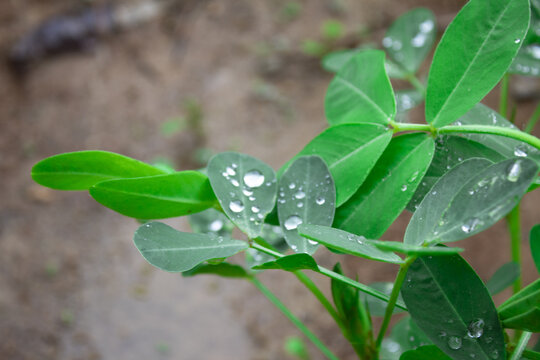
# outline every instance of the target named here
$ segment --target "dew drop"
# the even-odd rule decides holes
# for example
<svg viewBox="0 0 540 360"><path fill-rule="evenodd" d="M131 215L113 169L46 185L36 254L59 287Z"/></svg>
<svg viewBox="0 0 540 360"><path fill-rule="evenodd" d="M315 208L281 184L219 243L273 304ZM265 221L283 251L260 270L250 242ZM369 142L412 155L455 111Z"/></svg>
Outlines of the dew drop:
<svg viewBox="0 0 540 360"><path fill-rule="evenodd" d="M364 244L364 240L365 240L367 239L363 236L358 236L360 237L357 237L356 241L359 245L363 245Z"/></svg>
<svg viewBox="0 0 540 360"><path fill-rule="evenodd" d="M393 42L392 38L388 37L384 37L386 38L383 38L382 42L383 46L387 48L391 47Z"/></svg>
<svg viewBox="0 0 540 360"><path fill-rule="evenodd" d="M221 230L223 227L223 221L217 219L213 221L209 224L209 230L213 232L217 232Z"/></svg>
<svg viewBox="0 0 540 360"><path fill-rule="evenodd" d="M229 209L235 213L238 213L244 210L244 206L242 202L238 200L234 200L229 203Z"/></svg>
<svg viewBox="0 0 540 360"><path fill-rule="evenodd" d="M518 179L520 175L521 171L521 161L517 160L519 161L514 162L509 168L507 176L507 180L511 182L516 182Z"/></svg>
<svg viewBox="0 0 540 360"><path fill-rule="evenodd" d="M256 198L253 196L251 196L247 198L251 201L254 201Z"/></svg>
<svg viewBox="0 0 540 360"><path fill-rule="evenodd" d="M260 212L258 215L257 213L257 218L262 220L264 217Z"/></svg>
<svg viewBox="0 0 540 360"><path fill-rule="evenodd" d="M419 171L415 171L411 177L408 181L410 183L414 182L417 178L419 174Z"/></svg>
<svg viewBox="0 0 540 360"><path fill-rule="evenodd" d="M470 233L474 231L480 223L480 220L477 218L473 218L469 220L466 223L461 226L461 230L465 233Z"/></svg>
<svg viewBox="0 0 540 360"><path fill-rule="evenodd" d="M231 176L232 176L236 175L236 171L231 167L227 167L226 169L226 173Z"/></svg>
<svg viewBox="0 0 540 360"><path fill-rule="evenodd" d="M431 193L432 195L436 195L437 193L437 191L432 191Z"/></svg>
<svg viewBox="0 0 540 360"><path fill-rule="evenodd" d="M279 194L280 197L284 197L285 195L285 194L282 190Z"/></svg>
<svg viewBox="0 0 540 360"><path fill-rule="evenodd" d="M301 202L300 201L297 205L298 208L302 208L303 207L303 203Z"/></svg>
<svg viewBox="0 0 540 360"><path fill-rule="evenodd" d="M455 336L451 336L448 340L448 345L451 349L456 350L460 349L462 345L462 341L461 338Z"/></svg>
<svg viewBox="0 0 540 360"><path fill-rule="evenodd" d="M264 183L265 179L264 175L259 171L257 170L251 170L244 175L243 180L246 186L250 187L251 188L255 188L259 187Z"/></svg>
<svg viewBox="0 0 540 360"><path fill-rule="evenodd" d="M316 199L316 204L319 205L323 205L325 202L325 198L321 197L320 197Z"/></svg>
<svg viewBox="0 0 540 360"><path fill-rule="evenodd" d="M235 179L231 179L230 181L231 183L234 187L238 187L239 186L239 182Z"/></svg>
<svg viewBox="0 0 540 360"><path fill-rule="evenodd" d="M313 240L308 240L308 243L312 245L318 245L318 242Z"/></svg>
<svg viewBox="0 0 540 360"><path fill-rule="evenodd" d="M300 190L294 194L294 197L297 199L301 199L305 198L306 194L302 191Z"/></svg>
<svg viewBox="0 0 540 360"><path fill-rule="evenodd" d="M526 152L523 147L519 146L516 146L514 150L514 155L518 157L527 157L528 154Z"/></svg>
<svg viewBox="0 0 540 360"><path fill-rule="evenodd" d="M441 331L438 336L441 340L445 339L447 335L448 334L444 331Z"/></svg>
<svg viewBox="0 0 540 360"><path fill-rule="evenodd" d="M259 213L260 211L261 210L257 207L255 206L252 206L251 209L252 212L255 213Z"/></svg>
<svg viewBox="0 0 540 360"><path fill-rule="evenodd" d="M296 251L298 249L296 245L291 245L291 249L294 251Z"/></svg>
<svg viewBox="0 0 540 360"><path fill-rule="evenodd" d="M403 192L407 190L407 185L405 184L401 186L401 191Z"/></svg>
<svg viewBox="0 0 540 360"><path fill-rule="evenodd" d="M427 39L427 38L426 34L422 33L418 33L412 40L411 43L413 47L422 47L425 43Z"/></svg>
<svg viewBox="0 0 540 360"><path fill-rule="evenodd" d="M350 234L347 236L347 239L350 241L354 241L355 240L354 235Z"/></svg>
<svg viewBox="0 0 540 360"><path fill-rule="evenodd" d="M521 41L521 39L517 38L519 39L515 39L514 42L515 44L519 44Z"/></svg>
<svg viewBox="0 0 540 360"><path fill-rule="evenodd" d="M253 195L253 191L244 188L242 191L245 196L249 196Z"/></svg>
<svg viewBox="0 0 540 360"><path fill-rule="evenodd" d="M295 215L292 215L288 217L285 222L284 225L287 230L292 230L296 229L299 225L303 223L303 221L299 216Z"/></svg>
<svg viewBox="0 0 540 360"><path fill-rule="evenodd" d="M499 352L497 350L493 350L490 355L492 359L498 359L499 355Z"/></svg>
<svg viewBox="0 0 540 360"><path fill-rule="evenodd" d="M478 319L471 322L468 327L468 331L467 336L475 339L480 338L483 334L483 329L485 324L483 320L484 319Z"/></svg>
<svg viewBox="0 0 540 360"><path fill-rule="evenodd" d="M291 183L290 185L289 183L289 187L288 185L289 189L293 190L291 189L293 189L297 186L296 185L295 183Z"/></svg>
<svg viewBox="0 0 540 360"><path fill-rule="evenodd" d="M428 19L429 20L426 20L421 23L420 24L420 31L425 33L429 32L434 28L434 24L433 21Z"/></svg>

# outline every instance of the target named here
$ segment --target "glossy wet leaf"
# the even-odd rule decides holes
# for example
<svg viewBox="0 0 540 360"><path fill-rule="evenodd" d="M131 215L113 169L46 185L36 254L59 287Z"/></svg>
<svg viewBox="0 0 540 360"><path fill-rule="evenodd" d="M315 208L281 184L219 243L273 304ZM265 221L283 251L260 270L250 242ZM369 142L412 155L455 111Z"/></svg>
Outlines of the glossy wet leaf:
<svg viewBox="0 0 540 360"><path fill-rule="evenodd" d="M223 210L230 220L251 238L257 237L261 234L264 218L274 208L276 197L276 177L272 168L258 159L247 155L234 152L225 152L216 155L210 160L207 167L209 180Z"/></svg>
<svg viewBox="0 0 540 360"><path fill-rule="evenodd" d="M147 164L131 158L115 153L104 151L79 151L52 156L41 161L34 165L32 169L32 178L38 183L44 186L59 190L86 190L99 182L113 179L151 176L165 174L166 172Z"/></svg>
<svg viewBox="0 0 540 360"><path fill-rule="evenodd" d="M500 267L488 281L487 280L486 286L491 295L497 294L501 292L513 284L520 275L520 266L515 262L508 262Z"/></svg>
<svg viewBox="0 0 540 360"><path fill-rule="evenodd" d="M369 51L374 50L367 48L361 48L355 49L340 50L330 53L323 58L321 64L324 69L330 72L336 73L349 61L356 55L360 53L365 51ZM385 61L385 68L388 76L392 78L403 79L406 75L403 69L402 69L396 64L387 58Z"/></svg>
<svg viewBox="0 0 540 360"><path fill-rule="evenodd" d="M503 359L505 352L504 338L500 322L492 299L482 281L470 266L459 254L446 256L434 257L420 257L410 266L401 292L410 314L416 324L441 350L453 359L471 359L473 353L475 359L491 359L495 356Z"/></svg>
<svg viewBox="0 0 540 360"><path fill-rule="evenodd" d="M403 135L393 138L367 178L354 195L336 211L334 226L341 229L373 239L379 238L398 216L409 202L431 162L434 150L434 142L432 138L424 134L417 133Z"/></svg>
<svg viewBox="0 0 540 360"><path fill-rule="evenodd" d="M138 178L110 180L98 183L90 188L90 195L101 204L123 215L141 219L159 219L187 215L202 211L216 205L217 201L207 177L202 173L195 171L185 171L172 174Z"/></svg>
<svg viewBox="0 0 540 360"><path fill-rule="evenodd" d="M384 251L392 251L408 255L422 255L443 256L458 253L463 251L463 248L452 247L426 246L413 245L401 242L393 241L373 241L373 245L378 248Z"/></svg>
<svg viewBox="0 0 540 360"><path fill-rule="evenodd" d="M494 135L486 134L463 134L466 138L473 140L482 144L497 152L507 158L518 156L519 157L528 157L540 164L540 151L532 146L515 139ZM517 129L512 123L492 109L482 104L478 104L454 123L457 125L489 125Z"/></svg>
<svg viewBox="0 0 540 360"><path fill-rule="evenodd" d="M471 0L462 9L447 28L435 52L428 79L426 101L426 120L437 127L448 125L464 114L476 104L495 86L511 64L518 51L528 28L530 13L528 0Z"/></svg>
<svg viewBox="0 0 540 360"><path fill-rule="evenodd" d="M373 316L381 317L385 315L386 308L388 304L386 302L367 294L362 293L361 298L363 303L365 302L370 314ZM389 282L377 282L369 284L370 287L390 296L393 287L393 283ZM393 314L403 313L405 310L398 308L394 308ZM399 296L399 301L403 301L401 296Z"/></svg>
<svg viewBox="0 0 540 360"><path fill-rule="evenodd" d="M536 332L540 331L540 304L540 279L538 279L511 297L498 307L499 315L505 327L521 329ZM532 320L536 320L536 325L533 324L536 328L532 330L528 330L531 326Z"/></svg>
<svg viewBox="0 0 540 360"><path fill-rule="evenodd" d="M398 360L403 352L415 349L419 347L432 344L431 340L424 333L412 320L410 316L406 316L393 326L390 336L385 339L382 343L380 357L381 359L390 360Z"/></svg>
<svg viewBox="0 0 540 360"><path fill-rule="evenodd" d="M540 273L540 224L534 225L530 232L530 248L532 257L536 267L539 273Z"/></svg>
<svg viewBox="0 0 540 360"><path fill-rule="evenodd" d="M214 209L207 209L207 210L191 215L188 218L189 223L191 228L193 232L200 233L212 233L221 236L227 237L231 237L234 226L232 222L222 213Z"/></svg>
<svg viewBox="0 0 540 360"><path fill-rule="evenodd" d="M406 352L401 355L400 360L451 360L453 359L442 352L437 346L433 345L429 345L425 346L422 346L414 350L410 350Z"/></svg>
<svg viewBox="0 0 540 360"><path fill-rule="evenodd" d="M435 243L457 241L471 236L484 230L492 225L508 213L519 201L538 172L538 167L535 162L526 158L514 158L490 165L489 160L477 159L470 159L453 168L436 183L420 204L410 221L405 234L404 242L410 244Z"/></svg>
<svg viewBox="0 0 540 360"><path fill-rule="evenodd" d="M300 156L313 155L320 156L327 165L335 183L337 200L336 201L337 206L341 205L355 193L367 176L389 143L392 137L392 131L384 126L375 124L342 124L327 129L313 139L292 159L284 165L278 174L278 176L294 161Z"/></svg>
<svg viewBox="0 0 540 360"><path fill-rule="evenodd" d="M245 278L249 276L244 268L238 265L231 264L226 262L224 262L217 264L200 264L190 270L182 272L183 277L189 277L206 274L209 275L216 275L221 277L230 278Z"/></svg>
<svg viewBox="0 0 540 360"><path fill-rule="evenodd" d="M540 44L531 44L521 48L518 53L507 72L512 74L516 74L524 76L540 76Z"/></svg>
<svg viewBox="0 0 540 360"><path fill-rule="evenodd" d="M298 158L288 167L279 180L279 192L277 208L279 221L286 240L289 245L295 252L313 254L319 245L302 237L296 232L299 224L331 225L334 217L336 196L334 182L328 168L323 160L317 156L303 156Z"/></svg>
<svg viewBox="0 0 540 360"><path fill-rule="evenodd" d="M437 181L453 167L468 159L475 158L481 158L496 162L503 160L504 158L501 154L478 142L458 136L447 135L438 137L435 142L435 153L431 164L416 191L413 197L407 206L408 210L414 212L422 200Z"/></svg>
<svg viewBox="0 0 540 360"><path fill-rule="evenodd" d="M382 42L384 48L391 58L410 74L416 73L423 61L430 51L433 45L436 35L436 18L430 10L423 8L416 8L400 16L391 26L387 31Z"/></svg>
<svg viewBox="0 0 540 360"><path fill-rule="evenodd" d="M393 91L385 69L384 52L376 50L371 50L358 53L341 68L330 84L325 99L325 111L328 122L332 125L344 123L377 123L385 125L395 116L395 101Z"/></svg>
<svg viewBox="0 0 540 360"><path fill-rule="evenodd" d="M252 269L256 270L276 269L288 271L309 270L318 271L318 266L315 260L311 256L307 254L302 253L298 254L288 255L273 261L267 262L256 266Z"/></svg>
<svg viewBox="0 0 540 360"><path fill-rule="evenodd" d="M193 268L204 261L213 259L226 258L235 254L248 248L248 244L243 241L230 239L210 234L199 234L180 232L167 225L157 222L151 222L141 226L135 233L134 238L135 245L145 259L151 264L163 270L171 272L181 272L189 270Z"/></svg>
<svg viewBox="0 0 540 360"><path fill-rule="evenodd" d="M332 228L327 226L313 225L300 225L297 232L302 236L313 241L320 243L328 247L353 255L379 261L393 263L402 263L401 258L394 253L380 250L372 244L372 241L368 240L364 237L355 235L342 230Z"/></svg>

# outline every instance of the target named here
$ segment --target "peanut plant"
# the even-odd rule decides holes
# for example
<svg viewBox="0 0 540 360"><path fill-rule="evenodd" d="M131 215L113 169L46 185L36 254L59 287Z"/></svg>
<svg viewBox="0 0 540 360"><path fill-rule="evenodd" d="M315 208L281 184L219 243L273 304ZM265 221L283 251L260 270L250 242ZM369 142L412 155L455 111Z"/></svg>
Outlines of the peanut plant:
<svg viewBox="0 0 540 360"><path fill-rule="evenodd" d="M540 139L530 134L540 113L538 109L522 131L507 119L509 75L540 76L540 2L524 0L470 0L450 23L437 46L425 84L418 72L437 39L435 17L428 9L415 9L398 18L382 39L383 49L352 49L330 54L323 59L323 67L337 73L329 86L325 101L325 113L329 126L277 171L254 157L234 152L217 153L203 170L169 171L112 152L84 151L61 154L44 159L34 166L31 177L38 183L54 189L88 191L95 200L114 211L143 222L134 235L134 244L149 263L163 270L190 276L205 274L244 279L254 284L328 359L338 359L258 278L260 272L275 269L291 272L321 302L360 359L487 359L540 359L540 353L527 343L540 328L540 278L524 287L522 283L520 199L539 186ZM503 264L486 285L459 253L465 249L446 245L473 236L505 218L509 225L511 262ZM343 275L339 262L332 270L319 265L312 255L322 246L334 252L396 265L396 276L393 282L366 285ZM405 209L413 213L402 241L383 240L385 231ZM181 232L154 220L189 215L194 233ZM526 230L530 237L530 252L540 272L540 224ZM304 272L309 271L330 278L332 299L328 299ZM479 102L500 82L501 94L498 112ZM425 101L424 123L410 123L406 112ZM491 296L511 286L514 294L496 308ZM390 78L403 79L413 87L394 92ZM248 240L232 239L232 228L238 227ZM245 253L245 262L227 260L237 253ZM375 329L371 319L382 316L381 326ZM389 332L392 316L403 317Z"/></svg>

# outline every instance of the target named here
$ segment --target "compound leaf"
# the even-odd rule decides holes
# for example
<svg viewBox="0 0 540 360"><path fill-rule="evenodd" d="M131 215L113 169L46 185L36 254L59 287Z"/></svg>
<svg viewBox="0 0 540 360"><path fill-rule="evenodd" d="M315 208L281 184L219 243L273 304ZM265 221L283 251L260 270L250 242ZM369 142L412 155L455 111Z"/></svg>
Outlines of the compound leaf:
<svg viewBox="0 0 540 360"><path fill-rule="evenodd" d="M129 178L151 176L165 174L166 172L147 164L131 158L115 153L104 151L79 151L52 156L41 161L34 165L32 169L32 178L38 183L44 186L59 190L87 190L92 186L102 181L121 178Z"/></svg>
<svg viewBox="0 0 540 360"><path fill-rule="evenodd" d="M180 232L167 225L157 222L151 222L141 226L135 233L134 238L135 245L145 259L151 264L160 269L171 272L183 272L192 269L199 264L207 260L222 258L226 258L235 254L248 248L248 244L243 241L230 239L221 237L211 234L200 234Z"/></svg>
<svg viewBox="0 0 540 360"><path fill-rule="evenodd" d="M249 276L245 269L241 266L232 264L225 262L217 264L200 264L196 266L190 270L182 272L182 276L186 277L190 277L198 275L206 274L211 275L215 275L227 278L246 278Z"/></svg>
<svg viewBox="0 0 540 360"><path fill-rule="evenodd" d="M520 47L529 25L530 11L528 0L471 0L462 9L448 27L436 50L428 79L426 101L426 120L437 128L451 123L470 109L484 97L497 83L511 64Z"/></svg>
<svg viewBox="0 0 540 360"><path fill-rule="evenodd" d="M318 271L318 266L315 260L310 255L303 253L298 254L294 254L290 255L252 267L255 270L278 269L288 271L309 270Z"/></svg>

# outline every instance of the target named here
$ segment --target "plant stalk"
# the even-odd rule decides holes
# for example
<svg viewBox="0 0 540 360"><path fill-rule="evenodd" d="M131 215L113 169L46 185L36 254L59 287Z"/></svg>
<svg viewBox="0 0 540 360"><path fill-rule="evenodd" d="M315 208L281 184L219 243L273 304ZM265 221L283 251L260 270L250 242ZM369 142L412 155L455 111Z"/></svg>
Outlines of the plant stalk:
<svg viewBox="0 0 540 360"><path fill-rule="evenodd" d="M262 294L266 296L268 300L282 312L304 335L330 360L339 360L321 341L318 337L309 330L282 302L263 284L259 280L252 276L251 282L260 290Z"/></svg>
<svg viewBox="0 0 540 360"><path fill-rule="evenodd" d="M526 332L526 331L521 334L521 335L515 348L509 360L517 360L521 359L521 357L532 335L532 333L530 332Z"/></svg>
<svg viewBox="0 0 540 360"><path fill-rule="evenodd" d="M536 124L540 118L540 103L539 103L536 108L535 110L529 119L525 127L524 131L529 134L531 134Z"/></svg>
<svg viewBox="0 0 540 360"><path fill-rule="evenodd" d="M400 268L396 276L387 306L385 312L382 324L377 337L376 342L376 346L377 352L380 347L387 329L389 325L400 291L408 269L412 263L416 260L416 256L410 256L412 257L407 257L404 263L400 265Z"/></svg>
<svg viewBox="0 0 540 360"><path fill-rule="evenodd" d="M510 74L506 73L505 74L501 80L500 91L499 112L504 118L507 118L508 99L509 81L509 75Z"/></svg>
<svg viewBox="0 0 540 360"><path fill-rule="evenodd" d="M520 273L518 277L515 281L513 285L513 292L514 294L521 290L522 284L522 280L521 267L522 263L521 258L521 241L522 235L521 231L520 214L520 203L507 215L507 220L511 241L511 260L519 265L520 269Z"/></svg>

